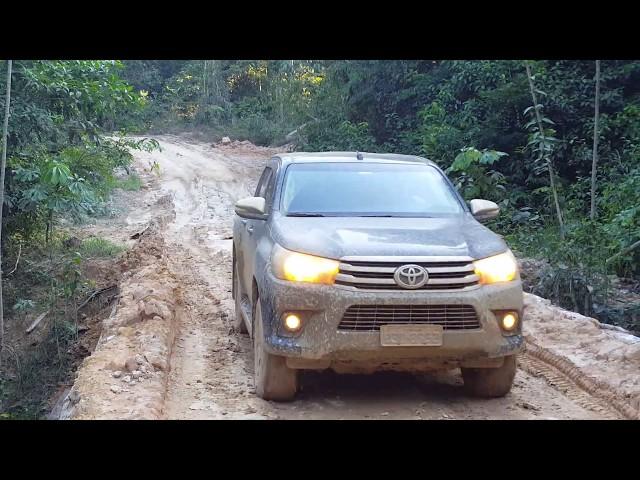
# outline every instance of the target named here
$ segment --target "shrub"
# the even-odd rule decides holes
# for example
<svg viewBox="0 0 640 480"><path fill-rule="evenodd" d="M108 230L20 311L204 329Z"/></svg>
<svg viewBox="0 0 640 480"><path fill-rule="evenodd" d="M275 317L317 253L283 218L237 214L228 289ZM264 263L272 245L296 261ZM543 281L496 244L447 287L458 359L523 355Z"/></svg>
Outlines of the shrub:
<svg viewBox="0 0 640 480"><path fill-rule="evenodd" d="M93 237L83 241L80 246L79 250L83 257L111 257L116 255L125 250L125 247L116 244L106 239L98 237Z"/></svg>

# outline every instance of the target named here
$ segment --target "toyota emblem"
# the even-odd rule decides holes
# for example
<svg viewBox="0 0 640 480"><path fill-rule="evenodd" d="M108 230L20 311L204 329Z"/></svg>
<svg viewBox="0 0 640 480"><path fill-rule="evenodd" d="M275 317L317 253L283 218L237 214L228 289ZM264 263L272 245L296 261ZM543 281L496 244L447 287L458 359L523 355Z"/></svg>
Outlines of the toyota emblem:
<svg viewBox="0 0 640 480"><path fill-rule="evenodd" d="M394 281L401 287L407 289L418 289L427 283L429 277L426 269L418 265L412 264L407 265L403 265L396 270L394 274Z"/></svg>

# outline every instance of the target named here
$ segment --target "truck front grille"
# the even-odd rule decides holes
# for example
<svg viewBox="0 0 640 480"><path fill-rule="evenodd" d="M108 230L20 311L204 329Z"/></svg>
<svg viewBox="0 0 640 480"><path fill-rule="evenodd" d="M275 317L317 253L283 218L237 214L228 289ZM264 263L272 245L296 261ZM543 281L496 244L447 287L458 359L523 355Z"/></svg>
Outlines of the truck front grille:
<svg viewBox="0 0 640 480"><path fill-rule="evenodd" d="M360 331L379 331L381 325L392 324L425 324L442 325L444 330L456 330L479 329L480 325L475 308L471 305L441 304L443 305L357 305L349 307L345 312L338 328L339 330Z"/></svg>
<svg viewBox="0 0 640 480"><path fill-rule="evenodd" d="M409 257L399 259L395 257L387 257L383 259L360 257L347 257L340 260L339 271L334 284L356 289L373 290L405 290L394 281L394 273L399 267L409 264L419 265L427 270L429 278L426 284L416 290L465 290L477 287L479 279L474 271L473 260L468 257Z"/></svg>

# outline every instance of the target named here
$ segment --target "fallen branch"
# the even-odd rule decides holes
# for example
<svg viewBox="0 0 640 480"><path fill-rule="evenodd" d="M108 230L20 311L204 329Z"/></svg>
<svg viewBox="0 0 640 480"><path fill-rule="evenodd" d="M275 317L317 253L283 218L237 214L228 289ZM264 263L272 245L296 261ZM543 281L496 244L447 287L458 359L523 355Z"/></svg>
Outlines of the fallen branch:
<svg viewBox="0 0 640 480"><path fill-rule="evenodd" d="M16 262L13 270L6 274L8 275L5 276L8 276L14 273L17 269L21 255L21 251L22 243L20 243L19 246L19 250Z"/></svg>
<svg viewBox="0 0 640 480"><path fill-rule="evenodd" d="M105 292L113 289L117 287L117 285L112 285L95 291L91 294L88 297L85 301L84 301L77 307L76 312L77 312L91 301L97 296Z"/></svg>
<svg viewBox="0 0 640 480"><path fill-rule="evenodd" d="M28 334L32 332L37 326L45 317L49 312L49 310L48 310L38 316L34 321L26 330L26 334Z"/></svg>
<svg viewBox="0 0 640 480"><path fill-rule="evenodd" d="M149 226L147 226L141 231L134 234L130 236L130 239L137 239L140 237L148 230Z"/></svg>
<svg viewBox="0 0 640 480"><path fill-rule="evenodd" d="M286 135L285 136L285 140L288 141L292 140L295 135L300 131L306 127L308 123L306 123L301 125Z"/></svg>
<svg viewBox="0 0 640 480"><path fill-rule="evenodd" d="M632 251L638 247L640 246L640 240L630 246L617 253L605 261L606 264L608 264L615 259Z"/></svg>

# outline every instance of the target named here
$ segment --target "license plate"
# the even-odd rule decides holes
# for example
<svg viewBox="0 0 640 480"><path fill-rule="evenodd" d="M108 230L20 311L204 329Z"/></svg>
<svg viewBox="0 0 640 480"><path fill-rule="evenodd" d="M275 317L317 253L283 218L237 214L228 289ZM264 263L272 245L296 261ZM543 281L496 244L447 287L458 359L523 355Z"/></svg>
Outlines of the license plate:
<svg viewBox="0 0 640 480"><path fill-rule="evenodd" d="M443 343L443 327L440 325L382 325L380 328L380 338L382 346L441 346Z"/></svg>

